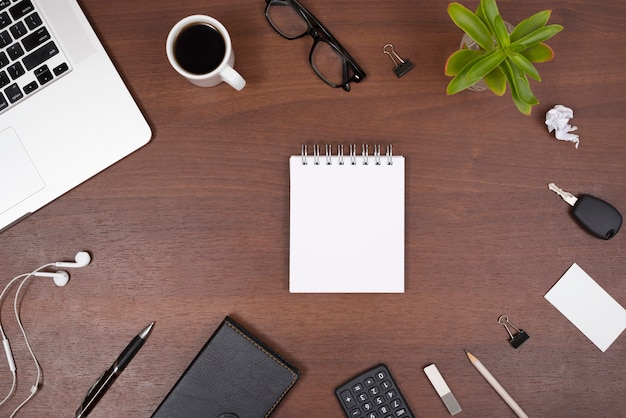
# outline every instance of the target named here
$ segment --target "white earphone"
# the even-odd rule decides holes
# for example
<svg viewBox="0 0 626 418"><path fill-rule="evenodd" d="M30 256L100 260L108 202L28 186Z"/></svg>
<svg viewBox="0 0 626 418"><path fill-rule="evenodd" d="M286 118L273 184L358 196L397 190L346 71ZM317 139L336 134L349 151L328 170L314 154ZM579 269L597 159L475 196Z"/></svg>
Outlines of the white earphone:
<svg viewBox="0 0 626 418"><path fill-rule="evenodd" d="M16 292L14 300L14 310L17 322L22 332L25 342L37 369L37 381L31 388L31 393L14 411L11 415L12 418L34 395L40 386L42 370L31 347L20 317L18 306L18 299L20 292L26 281L33 277L37 277L52 278L54 282L57 286L65 286L69 281L69 275L67 271L63 270L59 270L52 272L40 271L49 268L79 268L87 266L92 261L89 252L81 251L76 254L74 262L57 262L45 264L31 272L19 275L14 278L9 282L0 295L0 307L5 294L12 284L18 280L22 280ZM13 383L7 396L0 402L0 406L11 397L16 387L16 368L9 342L3 329L0 320L0 333L10 370L13 376Z"/></svg>
<svg viewBox="0 0 626 418"><path fill-rule="evenodd" d="M63 270L59 270L55 272L39 272L33 273L33 276L40 277L46 277L53 278L55 284L61 287L66 285L69 281L69 273Z"/></svg>
<svg viewBox="0 0 626 418"><path fill-rule="evenodd" d="M53 263L54 267L75 268L79 268L87 266L91 261L91 257L89 253L84 251L81 251L76 254L74 262L57 262ZM66 285L69 281L69 275L67 271L63 270L59 270L55 272L44 272L36 271L32 273L33 276L40 277L46 277L53 278L55 284L61 287Z"/></svg>
<svg viewBox="0 0 626 418"><path fill-rule="evenodd" d="M58 262L54 263L56 267L71 268L79 268L87 266L91 261L91 257L89 253L84 251L81 251L76 254L74 262Z"/></svg>

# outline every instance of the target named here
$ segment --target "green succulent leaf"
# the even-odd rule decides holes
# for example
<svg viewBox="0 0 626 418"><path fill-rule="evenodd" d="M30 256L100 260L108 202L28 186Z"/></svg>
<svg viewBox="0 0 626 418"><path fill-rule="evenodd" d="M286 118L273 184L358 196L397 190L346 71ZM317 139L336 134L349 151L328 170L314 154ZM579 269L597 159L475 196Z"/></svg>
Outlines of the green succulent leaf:
<svg viewBox="0 0 626 418"><path fill-rule="evenodd" d="M454 76L458 74L462 69L466 65L472 60L481 56L485 53L483 50L478 50L462 49L457 51L450 56L446 62L445 67L445 75L450 76Z"/></svg>
<svg viewBox="0 0 626 418"><path fill-rule="evenodd" d="M520 112L526 115L530 115L532 111L532 105L528 104L523 101L516 95L512 95L512 97L513 101L517 108Z"/></svg>
<svg viewBox="0 0 626 418"><path fill-rule="evenodd" d="M510 36L511 42L514 42L533 32L538 29L544 27L547 23L551 14L551 10L545 10L535 14L527 19L524 20L517 25L511 33Z"/></svg>
<svg viewBox="0 0 626 418"><path fill-rule="evenodd" d="M476 10L475 14L482 20L485 25L487 25L487 20L483 12L482 7L480 1L479 4Z"/></svg>
<svg viewBox="0 0 626 418"><path fill-rule="evenodd" d="M499 43L503 48L507 48L510 44L510 37L503 20L501 16L497 15L494 19L493 24L494 28L494 32Z"/></svg>
<svg viewBox="0 0 626 418"><path fill-rule="evenodd" d="M484 54L473 59L464 66L449 83L447 87L447 95L453 95L473 85L482 79L490 72L501 62L506 58L506 54L500 49L498 49Z"/></svg>
<svg viewBox="0 0 626 418"><path fill-rule="evenodd" d="M532 62L537 63L545 62L551 60L554 56L554 52L551 47L544 43L540 43L536 45L522 51L521 54L527 59Z"/></svg>
<svg viewBox="0 0 626 418"><path fill-rule="evenodd" d="M526 58L522 54L516 53L507 54L513 63L529 76L538 81L541 81L541 78L538 72L532 63Z"/></svg>
<svg viewBox="0 0 626 418"><path fill-rule="evenodd" d="M512 80L516 90L518 98L523 102L528 104L532 106L533 105L539 104L539 102L533 94L530 87L526 74L513 64L507 58L506 64L511 70Z"/></svg>
<svg viewBox="0 0 626 418"><path fill-rule="evenodd" d="M479 57L474 59L467 64L463 68L449 83L446 90L447 95L453 95L475 84L479 80L473 81L469 80L466 76L467 73L471 67L472 63L481 58Z"/></svg>
<svg viewBox="0 0 626 418"><path fill-rule="evenodd" d="M494 35L498 35L497 34L494 23L496 16L499 16L500 14L495 0L480 0L480 6L484 16L487 23L487 26Z"/></svg>
<svg viewBox="0 0 626 418"><path fill-rule="evenodd" d="M467 73L466 77L471 80L475 80L477 81L481 79L491 72L495 68L506 58L506 53L501 49L496 49L487 53L478 59L473 64Z"/></svg>
<svg viewBox="0 0 626 418"><path fill-rule="evenodd" d="M563 30L563 26L554 24L556 25L550 25L540 28L521 38L512 43L511 46L519 47L523 47L525 49L529 48L545 41L549 39L558 33Z"/></svg>
<svg viewBox="0 0 626 418"><path fill-rule="evenodd" d="M478 16L462 5L456 2L452 2L448 7L448 13L454 23L474 40L483 49L488 50L493 48L493 39L488 29L483 21Z"/></svg>
<svg viewBox="0 0 626 418"><path fill-rule="evenodd" d="M490 89L493 93L499 96L503 96L506 91L506 79L503 72L500 68L501 67L497 67L488 74L483 78L485 83Z"/></svg>
<svg viewBox="0 0 626 418"><path fill-rule="evenodd" d="M507 81L511 87L511 95L512 99L518 110L522 113L526 115L530 115L532 110L532 105L526 103L519 98L517 91L517 89L510 65L506 61L500 67Z"/></svg>

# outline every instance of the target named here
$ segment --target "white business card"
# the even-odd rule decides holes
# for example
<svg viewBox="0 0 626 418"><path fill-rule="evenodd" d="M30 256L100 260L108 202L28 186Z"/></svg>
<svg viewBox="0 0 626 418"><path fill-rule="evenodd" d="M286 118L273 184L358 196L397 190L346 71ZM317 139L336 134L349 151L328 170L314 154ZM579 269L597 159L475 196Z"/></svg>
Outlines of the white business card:
<svg viewBox="0 0 626 418"><path fill-rule="evenodd" d="M604 353L626 328L626 310L580 267L575 262L553 287L546 293L545 298L567 318Z"/></svg>

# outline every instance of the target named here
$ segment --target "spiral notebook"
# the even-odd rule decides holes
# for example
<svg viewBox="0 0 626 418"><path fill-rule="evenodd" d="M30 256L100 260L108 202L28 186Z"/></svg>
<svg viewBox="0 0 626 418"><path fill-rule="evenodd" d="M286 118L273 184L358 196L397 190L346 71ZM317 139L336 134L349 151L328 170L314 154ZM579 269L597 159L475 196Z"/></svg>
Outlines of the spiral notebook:
<svg viewBox="0 0 626 418"><path fill-rule="evenodd" d="M393 155L391 146L387 146L385 154L381 155L380 146L358 146L352 145L344 156L343 146L332 148L326 145L325 152L320 153L319 146L314 146L310 156L305 145L302 149L302 155L290 156L290 239L289 288L291 293L404 293L404 252L405 170L404 157Z"/></svg>

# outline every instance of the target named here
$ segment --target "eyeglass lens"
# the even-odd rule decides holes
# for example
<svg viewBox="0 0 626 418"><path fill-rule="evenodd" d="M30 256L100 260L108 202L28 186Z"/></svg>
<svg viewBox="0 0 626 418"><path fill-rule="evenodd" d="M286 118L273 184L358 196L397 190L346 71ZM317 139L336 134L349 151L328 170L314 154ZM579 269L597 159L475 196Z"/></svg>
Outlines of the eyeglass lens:
<svg viewBox="0 0 626 418"><path fill-rule="evenodd" d="M290 39L294 39L304 35L308 29L308 24L294 7L290 3L282 1L272 1L267 10L267 17L274 28L284 37Z"/></svg>
<svg viewBox="0 0 626 418"><path fill-rule="evenodd" d="M334 48L322 38L316 37L316 41L311 52L310 57L311 64L313 68L320 77L329 84L335 87L344 85L344 67L346 63L342 55ZM267 10L267 16L274 29L287 39L294 39L305 35L309 29L309 25L303 17L290 3L285 1L275 0L270 3Z"/></svg>

